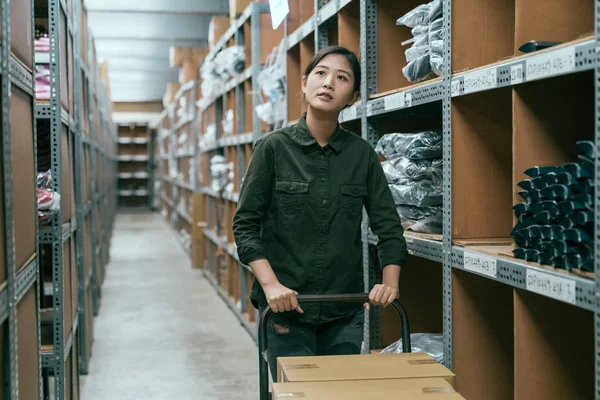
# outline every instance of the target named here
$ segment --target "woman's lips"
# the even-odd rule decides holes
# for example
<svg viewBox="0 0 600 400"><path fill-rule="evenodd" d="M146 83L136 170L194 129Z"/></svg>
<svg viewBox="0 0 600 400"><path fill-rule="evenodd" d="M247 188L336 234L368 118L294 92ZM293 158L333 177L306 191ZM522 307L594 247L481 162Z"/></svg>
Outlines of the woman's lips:
<svg viewBox="0 0 600 400"><path fill-rule="evenodd" d="M333 96L331 94L327 93L320 93L316 96L324 100L330 101L333 100Z"/></svg>

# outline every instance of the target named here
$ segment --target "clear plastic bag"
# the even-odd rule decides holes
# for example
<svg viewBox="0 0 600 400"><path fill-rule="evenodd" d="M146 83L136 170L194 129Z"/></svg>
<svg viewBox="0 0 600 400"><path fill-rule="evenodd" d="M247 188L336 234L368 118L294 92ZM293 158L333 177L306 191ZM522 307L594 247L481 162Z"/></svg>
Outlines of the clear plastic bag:
<svg viewBox="0 0 600 400"><path fill-rule="evenodd" d="M441 363L444 361L443 340L443 334L421 333L411 334L411 350L413 353L422 352L426 353L432 356L437 362ZM395 354L402 353L402 339L401 339L384 349L380 354Z"/></svg>
<svg viewBox="0 0 600 400"><path fill-rule="evenodd" d="M437 184L441 182L443 178L443 159L411 160L405 157L395 157L382 162L382 166L387 177L388 183L395 183L407 181L416 181L426 179L430 180Z"/></svg>
<svg viewBox="0 0 600 400"><path fill-rule="evenodd" d="M440 206L422 207L418 207L406 205L398 205L396 209L401 220L401 223L404 230L410 230L414 232L432 234L441 234L443 229L443 208Z"/></svg>
<svg viewBox="0 0 600 400"><path fill-rule="evenodd" d="M38 220L41 222L47 221L60 210L61 202L61 197L59 193L52 190L53 180L51 170L42 173L38 173L37 178L37 192L38 214Z"/></svg>
<svg viewBox="0 0 600 400"><path fill-rule="evenodd" d="M232 111L231 109L226 111L225 115L225 119L222 120L222 123L223 133L225 136L229 136L233 134L233 130L234 116L233 109Z"/></svg>
<svg viewBox="0 0 600 400"><path fill-rule="evenodd" d="M211 158L210 163L210 169L212 178L211 187L214 191L219 192L225 190L228 184L231 179L233 167L232 163L227 163L226 158L220 155L216 155Z"/></svg>
<svg viewBox="0 0 600 400"><path fill-rule="evenodd" d="M388 159L402 156L412 160L419 160L437 158L442 158L443 147L442 132L438 131L427 131L418 133L392 133L384 135L377 144L375 149L377 153L381 154Z"/></svg>
<svg viewBox="0 0 600 400"><path fill-rule="evenodd" d="M429 3L429 13L428 17L429 21L434 21L442 17L443 13L443 7L442 0L433 0L433 1Z"/></svg>
<svg viewBox="0 0 600 400"><path fill-rule="evenodd" d="M396 21L396 25L403 25L408 27L413 28L419 25L425 25L429 23L430 14L431 8L430 4L423 4L418 6L400 18Z"/></svg>
<svg viewBox="0 0 600 400"><path fill-rule="evenodd" d="M393 184L389 185L390 190L394 199L396 205L411 205L421 207L443 205L442 184L435 185L431 180L420 180L422 181L411 182L407 182L399 184Z"/></svg>
<svg viewBox="0 0 600 400"><path fill-rule="evenodd" d="M430 59L430 55L428 51L427 54L421 56L416 59L411 61L404 67L402 69L403 74L408 81L413 82L420 82L434 76L433 72L431 68Z"/></svg>

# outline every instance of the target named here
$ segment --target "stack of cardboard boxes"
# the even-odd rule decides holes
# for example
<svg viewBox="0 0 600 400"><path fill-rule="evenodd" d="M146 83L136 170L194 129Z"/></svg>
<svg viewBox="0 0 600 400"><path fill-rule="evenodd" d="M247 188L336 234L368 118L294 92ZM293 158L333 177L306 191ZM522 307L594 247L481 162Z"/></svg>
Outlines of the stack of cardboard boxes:
<svg viewBox="0 0 600 400"><path fill-rule="evenodd" d="M199 80L199 70L201 65L209 51L208 48L175 47L171 47L169 56L170 58L170 66L179 68L179 78L178 82L171 82L167 83L167 88L163 100L163 104L166 108L174 99L181 86L191 81Z"/></svg>
<svg viewBox="0 0 600 400"><path fill-rule="evenodd" d="M407 354L379 354L340 356L300 357L279 358L277 368L277 382L273 386L273 399L302 398L308 400L361 400L372 398L384 400L389 399L408 399L465 400L455 389L455 375L449 370L426 353L411 353Z"/></svg>

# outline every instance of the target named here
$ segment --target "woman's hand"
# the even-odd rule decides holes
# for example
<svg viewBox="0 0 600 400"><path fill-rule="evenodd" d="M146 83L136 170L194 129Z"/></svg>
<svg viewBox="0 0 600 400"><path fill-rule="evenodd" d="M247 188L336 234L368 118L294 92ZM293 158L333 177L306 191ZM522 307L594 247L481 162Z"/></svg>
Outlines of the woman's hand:
<svg viewBox="0 0 600 400"><path fill-rule="evenodd" d="M299 305L296 297L298 293L286 287L278 282L273 282L275 283L268 284L263 287L267 301L271 309L275 313L280 313L288 311L295 310L302 314L304 313L302 309Z"/></svg>
<svg viewBox="0 0 600 400"><path fill-rule="evenodd" d="M370 303L365 303L365 308L370 311L370 304L386 307L390 305L393 301L399 298L399 291L398 287L396 287L384 284L379 284L374 286L369 295L369 299Z"/></svg>

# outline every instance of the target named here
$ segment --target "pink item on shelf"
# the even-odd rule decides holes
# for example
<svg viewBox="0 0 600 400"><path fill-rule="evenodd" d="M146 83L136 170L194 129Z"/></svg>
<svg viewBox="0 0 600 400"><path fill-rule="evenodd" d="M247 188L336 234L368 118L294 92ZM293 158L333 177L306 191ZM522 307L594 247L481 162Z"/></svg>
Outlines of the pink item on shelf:
<svg viewBox="0 0 600 400"><path fill-rule="evenodd" d="M35 75L35 83L36 99L41 100L50 100L50 72L48 64L37 64L35 67L36 70Z"/></svg>
<svg viewBox="0 0 600 400"><path fill-rule="evenodd" d="M35 52L49 52L49 38L46 36L40 38L35 40L34 49L35 47Z"/></svg>

